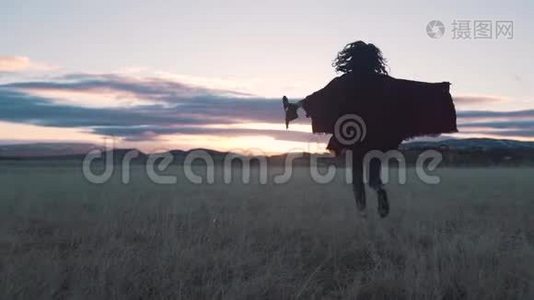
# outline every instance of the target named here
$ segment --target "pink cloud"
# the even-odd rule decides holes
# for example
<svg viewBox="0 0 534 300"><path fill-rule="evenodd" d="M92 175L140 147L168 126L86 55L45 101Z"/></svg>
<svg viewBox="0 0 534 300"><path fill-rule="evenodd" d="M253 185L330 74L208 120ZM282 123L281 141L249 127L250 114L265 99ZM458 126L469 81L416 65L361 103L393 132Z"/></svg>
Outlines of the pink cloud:
<svg viewBox="0 0 534 300"><path fill-rule="evenodd" d="M29 58L24 56L0 56L0 72L10 72L33 71L43 71L57 69L57 68L45 63L35 62Z"/></svg>
<svg viewBox="0 0 534 300"><path fill-rule="evenodd" d="M464 95L460 96L455 96L453 101L457 104L481 104L496 103L505 102L509 100L507 98L489 95Z"/></svg>

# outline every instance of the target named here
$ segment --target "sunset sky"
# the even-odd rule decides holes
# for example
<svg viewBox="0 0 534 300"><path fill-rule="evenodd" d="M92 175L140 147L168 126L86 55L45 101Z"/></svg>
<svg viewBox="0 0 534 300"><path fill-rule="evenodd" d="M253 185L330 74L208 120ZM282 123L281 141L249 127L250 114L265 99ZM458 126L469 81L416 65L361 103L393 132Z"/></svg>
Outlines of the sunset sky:
<svg viewBox="0 0 534 300"><path fill-rule="evenodd" d="M364 1L159 1L12 1L0 0L0 144L28 142L84 142L102 144L105 137L114 137L117 145L151 151L166 149L210 148L219 150L256 149L269 153L292 151L323 151L325 137L311 135L310 122L304 121L285 129L280 99L285 94L292 100L298 100L326 85L336 74L330 63L346 43L361 40L373 43L382 49L394 77L433 82L449 81L458 112L459 133L451 137L487 137L534 140L534 38L533 1L485 1L484 5L462 1L402 1ZM453 32L455 20L469 21L473 35L475 21L489 21L492 25L492 37L484 39L456 39ZM430 20L440 20L445 26L445 35L434 40L427 35L426 27ZM513 35L496 36L497 22L513 22Z"/></svg>

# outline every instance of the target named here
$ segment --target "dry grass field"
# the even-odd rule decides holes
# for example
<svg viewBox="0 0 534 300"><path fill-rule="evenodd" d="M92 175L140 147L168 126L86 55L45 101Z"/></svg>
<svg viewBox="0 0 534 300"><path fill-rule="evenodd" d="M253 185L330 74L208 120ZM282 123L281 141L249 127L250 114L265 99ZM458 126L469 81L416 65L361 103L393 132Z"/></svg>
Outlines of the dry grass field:
<svg viewBox="0 0 534 300"><path fill-rule="evenodd" d="M85 182L78 165L5 163L0 164L0 299L144 298L203 299L207 298L240 299L346 298L353 299L534 299L534 168L461 168L439 169L441 184L429 186L418 181L413 170L409 170L408 185L388 184L392 212L387 219L377 218L375 196L368 190L369 211L367 219L362 219L356 212L350 187L341 180L325 185L312 183L305 168L298 168L288 184L222 184L219 177L213 185L189 184L182 175L174 185L155 185L147 179L141 167L134 168L130 185L121 184L118 175L102 186Z"/></svg>

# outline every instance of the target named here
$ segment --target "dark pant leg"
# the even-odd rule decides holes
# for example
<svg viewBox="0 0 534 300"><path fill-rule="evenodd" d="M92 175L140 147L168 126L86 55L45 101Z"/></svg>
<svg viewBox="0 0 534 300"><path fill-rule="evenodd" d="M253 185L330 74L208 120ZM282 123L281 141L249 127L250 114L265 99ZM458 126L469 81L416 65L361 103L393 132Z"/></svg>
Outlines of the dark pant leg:
<svg viewBox="0 0 534 300"><path fill-rule="evenodd" d="M360 210L364 210L366 207L366 198L365 194L364 175L363 160L359 157L353 157L352 168L353 191L357 207Z"/></svg>
<svg viewBox="0 0 534 300"><path fill-rule="evenodd" d="M383 187L383 184L380 177L381 171L381 161L378 159L374 159L369 162L369 186L377 192L378 208L378 212L381 217L386 217L389 213L389 203L387 193Z"/></svg>
<svg viewBox="0 0 534 300"><path fill-rule="evenodd" d="M368 181L369 179L369 186L375 190L377 190L382 189L383 185L382 181L381 180L381 163L380 159L373 159L369 162L369 166L366 166L369 168L368 172L369 176Z"/></svg>

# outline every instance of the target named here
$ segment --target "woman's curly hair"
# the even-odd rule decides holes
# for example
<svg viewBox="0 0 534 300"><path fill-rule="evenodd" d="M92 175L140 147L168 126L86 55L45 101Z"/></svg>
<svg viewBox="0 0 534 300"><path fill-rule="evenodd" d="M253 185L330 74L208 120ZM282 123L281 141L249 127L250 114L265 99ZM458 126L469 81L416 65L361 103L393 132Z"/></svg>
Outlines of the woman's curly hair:
<svg viewBox="0 0 534 300"><path fill-rule="evenodd" d="M371 43L368 44L362 41L358 41L348 44L338 53L336 58L332 64L336 71L346 73L353 71L365 73L388 74L386 60L383 58L382 53L378 47Z"/></svg>

